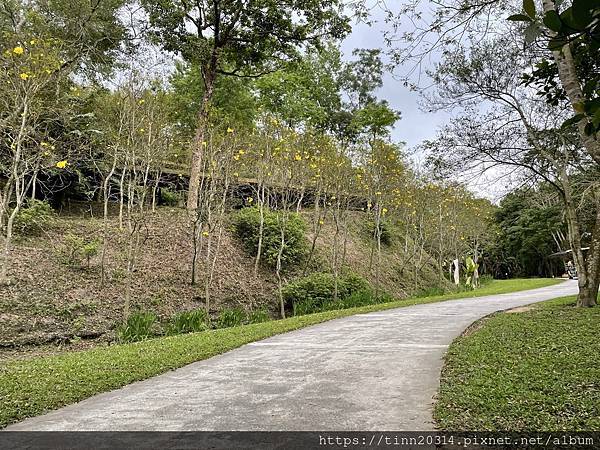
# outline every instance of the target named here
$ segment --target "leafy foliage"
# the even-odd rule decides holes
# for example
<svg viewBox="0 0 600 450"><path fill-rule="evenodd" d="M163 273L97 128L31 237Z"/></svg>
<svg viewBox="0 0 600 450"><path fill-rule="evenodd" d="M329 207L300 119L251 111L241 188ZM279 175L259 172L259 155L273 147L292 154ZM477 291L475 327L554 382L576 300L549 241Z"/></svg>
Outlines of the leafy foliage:
<svg viewBox="0 0 600 450"><path fill-rule="evenodd" d="M168 206L174 207L178 206L181 201L182 197L180 193L167 189L161 189L160 194L161 201Z"/></svg>
<svg viewBox="0 0 600 450"><path fill-rule="evenodd" d="M536 194L530 190L519 190L508 195L501 201L500 206L494 214L495 222L498 228L495 237L489 244L484 255L484 263L496 277L513 276L553 276L556 269L561 270L562 261L557 260L550 260L547 256L559 250L557 243L552 236L564 235L566 227L563 220L561 208L557 205L542 206L536 199Z"/></svg>
<svg viewBox="0 0 600 450"><path fill-rule="evenodd" d="M349 307L343 302L348 301L348 305L355 306L361 304L361 299L372 298L370 286L366 280L354 274L348 274L339 278L337 284L337 298L335 294L336 286L334 275L328 273L315 273L286 284L283 289L283 297L287 308L293 310L295 316L315 312ZM354 295L358 297L350 298Z"/></svg>
<svg viewBox="0 0 600 450"><path fill-rule="evenodd" d="M91 258L97 255L100 247L100 241L95 238L89 238L77 236L73 234L67 234L65 237L63 246L60 251L61 258L64 263L71 266L82 266L84 259L89 269Z"/></svg>
<svg viewBox="0 0 600 450"><path fill-rule="evenodd" d="M120 342L135 342L144 340L153 336L152 328L157 321L157 316L152 312L139 311L132 314L128 317L125 323L117 327L117 335Z"/></svg>
<svg viewBox="0 0 600 450"><path fill-rule="evenodd" d="M179 313L172 317L166 328L166 334L171 335L205 331L208 329L208 317L206 311L203 309L199 309L192 311L188 311Z"/></svg>
<svg viewBox="0 0 600 450"><path fill-rule="evenodd" d="M395 231L394 226L388 221L384 220L379 223L380 240L382 244L388 246L393 244L395 235ZM367 231L372 238L375 239L377 238L377 224L372 220L367 221Z"/></svg>
<svg viewBox="0 0 600 450"><path fill-rule="evenodd" d="M576 0L562 11L558 11L558 2L556 8L537 15L534 0L524 0L523 4L526 15L518 14L510 16L507 20L529 22L527 30L546 28L550 33L547 45L550 50L561 51L568 45L572 54L584 97L580 103L573 105L577 113L573 117L564 122L563 127L585 120L584 132L588 135L595 135L600 129L600 78L599 74L600 48L600 3L596 1ZM538 95L545 97L549 104L558 107L558 101L566 98L565 90L558 78L557 62L542 59L531 73L525 73L523 77L526 85L533 85L539 89ZM539 36L539 31L532 40Z"/></svg>
<svg viewBox="0 0 600 450"><path fill-rule="evenodd" d="M270 267L275 267L281 242L281 228L283 228L284 240L284 247L282 255L282 268L288 268L301 262L305 257L307 250L307 245L305 237L305 223L301 216L295 213L290 213L284 224L281 223L282 217L280 213L265 209L264 216L262 251L263 259ZM233 216L233 224L236 235L241 240L246 251L254 257L258 250L260 231L260 212L258 208L248 207L240 210Z"/></svg>
<svg viewBox="0 0 600 450"><path fill-rule="evenodd" d="M245 313L243 309L239 308L226 308L221 311L217 320L216 325L217 328L224 328L233 327L237 326L242 325L245 319Z"/></svg>
<svg viewBox="0 0 600 450"><path fill-rule="evenodd" d="M271 320L271 318L268 312L264 309L256 309L258 310L254 310L248 314L247 319L247 323L251 324L258 323L262 323Z"/></svg>
<svg viewBox="0 0 600 450"><path fill-rule="evenodd" d="M51 206L45 201L33 200L29 200L25 206L26 207L21 208L15 218L13 226L17 233L21 235L28 235L37 234L44 230L52 221L55 216L55 213Z"/></svg>

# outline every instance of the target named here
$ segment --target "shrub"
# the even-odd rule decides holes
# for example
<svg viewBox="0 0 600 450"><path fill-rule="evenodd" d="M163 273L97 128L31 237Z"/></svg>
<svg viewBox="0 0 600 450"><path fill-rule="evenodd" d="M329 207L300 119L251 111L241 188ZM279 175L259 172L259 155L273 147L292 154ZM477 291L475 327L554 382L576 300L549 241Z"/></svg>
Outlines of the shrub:
<svg viewBox="0 0 600 450"><path fill-rule="evenodd" d="M237 326L242 325L245 318L245 312L240 308L226 308L221 311L217 320L217 328L225 328Z"/></svg>
<svg viewBox="0 0 600 450"><path fill-rule="evenodd" d="M289 213L288 220L283 224L285 240L282 256L282 268L286 268L302 261L308 251L305 236L305 230L306 226L304 221L297 213ZM246 252L253 256L257 254L258 249L260 225L260 211L255 206L242 209L236 213L233 219L233 226L236 234L242 243ZM262 260L271 267L276 267L278 253L280 248L281 240L280 222L282 218L281 213L264 209L263 239L261 253Z"/></svg>
<svg viewBox="0 0 600 450"><path fill-rule="evenodd" d="M315 273L287 284L283 289L283 296L287 308L292 309L295 315L301 315L309 313L349 307L346 302L351 306L358 301L356 295L361 292L364 298L369 298L369 304L375 301L368 282L357 275L351 273L338 278L338 294L335 300L335 280L333 275L328 273Z"/></svg>
<svg viewBox="0 0 600 450"><path fill-rule="evenodd" d="M153 325L157 322L157 317L154 313L141 311L132 314L127 318L126 322L117 327L117 334L119 342L134 342L146 339L153 335L152 330Z"/></svg>
<svg viewBox="0 0 600 450"><path fill-rule="evenodd" d="M258 309L260 310L255 310L250 313L247 318L247 322L250 324L266 322L270 320L271 320L271 318L269 314L266 310L262 309Z"/></svg>
<svg viewBox="0 0 600 450"><path fill-rule="evenodd" d="M415 297L419 298L426 297L440 296L445 294L446 290L444 288L437 286L433 286L435 287L430 287L422 289L416 293Z"/></svg>
<svg viewBox="0 0 600 450"><path fill-rule="evenodd" d="M55 215L55 213L51 206L46 201L32 200L30 199L19 211L15 217L13 224L15 232L20 235L34 235L39 233L51 222Z"/></svg>
<svg viewBox="0 0 600 450"><path fill-rule="evenodd" d="M182 199L181 193L172 191L168 189L161 189L160 194L161 202L168 206L175 207L179 205Z"/></svg>
<svg viewBox="0 0 600 450"><path fill-rule="evenodd" d="M86 239L69 233L65 238L64 246L60 252L62 260L65 264L72 266L81 266L85 259L88 269L90 265L90 259L98 254L100 243L97 239Z"/></svg>
<svg viewBox="0 0 600 450"><path fill-rule="evenodd" d="M208 317L206 311L203 309L196 309L198 310L183 312L179 313L172 317L167 327L166 332L167 335L171 335L205 331L208 327Z"/></svg>
<svg viewBox="0 0 600 450"><path fill-rule="evenodd" d="M380 223L381 243L386 246L390 246L394 240L395 231L393 226L387 221L382 220ZM376 227L376 223L373 219L367 222L367 230L370 236L373 240L377 240Z"/></svg>
<svg viewBox="0 0 600 450"><path fill-rule="evenodd" d="M488 274L484 274L479 277L479 280L480 286L483 286L488 284L492 282L494 278L493 277L493 276Z"/></svg>
<svg viewBox="0 0 600 450"><path fill-rule="evenodd" d="M375 296L374 292L370 290L363 290L361 291L357 291L353 293L343 300L343 309L364 306L374 304L390 302L395 299L387 293L380 293L379 296Z"/></svg>

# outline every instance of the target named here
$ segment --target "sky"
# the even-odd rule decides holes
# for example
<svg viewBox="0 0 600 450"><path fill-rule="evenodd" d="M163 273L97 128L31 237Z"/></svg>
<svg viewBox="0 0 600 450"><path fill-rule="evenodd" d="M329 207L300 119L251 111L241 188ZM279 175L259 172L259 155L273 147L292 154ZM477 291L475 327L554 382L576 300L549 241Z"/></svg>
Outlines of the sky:
<svg viewBox="0 0 600 450"><path fill-rule="evenodd" d="M392 108L401 112L401 120L397 123L392 135L393 141L406 143L406 148L416 162L423 158L421 153L414 153L415 148L424 140L434 138L438 127L448 121L450 114L444 112L434 113L429 113L421 111L418 105L420 94L403 85L401 81L394 79L393 75L388 73L384 78L384 83L378 94L381 99L387 100ZM382 35L387 26L375 12L374 17L378 22L371 26L361 23L353 25L352 33L343 41L341 45L345 58L351 59L353 50L357 48L381 48L384 52L387 48Z"/></svg>
<svg viewBox="0 0 600 450"><path fill-rule="evenodd" d="M425 155L418 147L425 140L435 138L437 130L452 118L451 112L440 112L432 113L421 110L419 103L421 94L404 85L402 81L395 79L393 75L389 73L385 75L383 85L378 92L379 98L387 100L392 108L401 112L401 120L397 122L392 134L392 139L396 142L405 142L405 152L417 168L423 165ZM352 51L357 48L380 48L385 52L387 48L383 36L386 27L380 11L378 18L377 10L373 10L375 23L370 26L363 23L354 24L351 34L342 42L341 47L345 59L352 59ZM498 202L511 188L511 183L502 177L502 172L494 170L474 178L463 179L471 191L494 202ZM421 86L425 74L421 73ZM417 81L415 76L413 82Z"/></svg>

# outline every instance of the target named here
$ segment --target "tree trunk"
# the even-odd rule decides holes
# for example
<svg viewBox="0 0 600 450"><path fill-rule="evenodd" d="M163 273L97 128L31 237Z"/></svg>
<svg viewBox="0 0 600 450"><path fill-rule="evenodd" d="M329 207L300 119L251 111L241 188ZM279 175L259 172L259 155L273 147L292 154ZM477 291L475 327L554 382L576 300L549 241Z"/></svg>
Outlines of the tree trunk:
<svg viewBox="0 0 600 450"><path fill-rule="evenodd" d="M103 287L105 282L106 276L105 264L108 235L108 205L110 194L110 180L114 174L116 168L117 158L117 154L115 153L110 171L104 179L103 188L103 240L101 256L101 287Z"/></svg>
<svg viewBox="0 0 600 450"><path fill-rule="evenodd" d="M216 58L213 66L208 69L204 79L205 89L202 100L202 105L198 115L198 124L193 142L192 157L188 190L187 207L188 211L195 211L198 207L200 181L202 174L203 159L202 155L204 151L206 130L208 123L210 104L213 95L216 72Z"/></svg>
<svg viewBox="0 0 600 450"><path fill-rule="evenodd" d="M600 209L597 213L595 228L593 231L593 236L587 259L585 257L582 248L581 236L582 234L578 220L576 207L571 190L566 169L561 168L559 175L564 191L564 203L568 228L569 240L571 247L574 263L577 270L579 291L577 303L578 306L587 307L595 305L598 288L598 273L600 261L600 238L598 234L600 231ZM595 294L592 293L595 287Z"/></svg>

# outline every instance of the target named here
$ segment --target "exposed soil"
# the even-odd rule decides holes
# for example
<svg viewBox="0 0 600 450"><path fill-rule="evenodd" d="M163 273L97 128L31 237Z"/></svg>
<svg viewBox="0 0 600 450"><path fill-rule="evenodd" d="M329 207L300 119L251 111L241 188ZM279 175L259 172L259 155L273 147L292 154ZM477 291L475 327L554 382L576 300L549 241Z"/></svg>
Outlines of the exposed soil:
<svg viewBox="0 0 600 450"><path fill-rule="evenodd" d="M100 255L93 257L88 268L85 261L80 265L66 264L64 256L67 235L101 239L103 227L100 210L93 210L89 205L79 211L63 214L42 235L18 239L13 249L10 272L11 282L10 286L0 286L0 360L19 355L43 354L106 344L114 340L115 328L123 314L128 233L127 227L120 231L117 215L113 213L110 219L105 261L106 282L102 286ZM151 310L164 322L176 312L205 307L204 287L190 284L190 264L192 256L191 230L185 211L177 208L161 207L146 219L147 233L133 278L132 309ZM211 314L215 315L224 307L241 307L248 311L264 306L275 315L277 310L276 276L269 268L262 267L256 278L253 273L254 259L245 253L228 229L224 234L212 291ZM401 241L384 248L379 277L380 288L398 298L402 298L438 278L432 267L425 265L416 284ZM375 259L371 259L372 244L364 226L364 215L356 211L349 222L350 237L346 247L346 263L349 268L368 279L372 284L376 284ZM319 237L316 254L309 270L327 270L333 243L333 227L326 223ZM300 274L286 274L288 280Z"/></svg>

